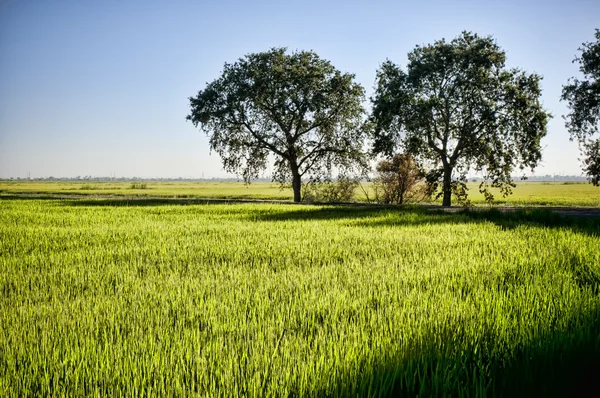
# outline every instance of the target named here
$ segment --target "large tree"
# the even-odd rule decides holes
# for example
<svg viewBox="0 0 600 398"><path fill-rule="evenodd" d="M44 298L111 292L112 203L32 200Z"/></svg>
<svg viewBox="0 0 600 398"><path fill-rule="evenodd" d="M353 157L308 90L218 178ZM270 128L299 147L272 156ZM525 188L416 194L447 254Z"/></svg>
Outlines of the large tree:
<svg viewBox="0 0 600 398"><path fill-rule="evenodd" d="M491 37L480 37L476 34L464 32L449 43L443 39L427 46L418 46L408 54L408 63L406 72L390 61L384 62L378 71L376 89L373 99L373 120L375 124L375 152L390 155L399 145L406 154L411 154L428 173L428 179L435 188L440 183L444 206L450 206L452 193L466 195L464 182L467 170L482 171L486 180L479 188L489 198L493 198L488 190L490 186L499 188L504 195L509 194L514 186L510 176L514 168L535 167L541 158L540 139L545 136L549 115L540 104L540 76L505 67L505 54Z"/></svg>
<svg viewBox="0 0 600 398"><path fill-rule="evenodd" d="M572 139L576 139L579 143L584 155L583 161L584 171L595 186L600 186L600 137L595 136L599 132L600 118L600 30L596 29L595 34L596 42L583 43L579 50L582 54L576 57L573 62L580 63L579 69L583 76L583 81L573 77L563 88L561 99L568 102L570 113L565 117L566 125Z"/></svg>
<svg viewBox="0 0 600 398"><path fill-rule="evenodd" d="M354 81L354 75L340 72L328 61L322 59L312 51L303 51L287 54L285 48L274 48L269 51L247 55L231 65L226 62L221 76L209 84L194 97L190 97L191 113L186 117L209 134L210 148L221 156L225 171L241 174L246 182L267 168L270 155L274 155L274 180L284 183L291 181L296 202L301 200L302 179L318 177L336 170L342 170L365 164L363 149L366 133L362 126L364 111L364 89Z"/></svg>

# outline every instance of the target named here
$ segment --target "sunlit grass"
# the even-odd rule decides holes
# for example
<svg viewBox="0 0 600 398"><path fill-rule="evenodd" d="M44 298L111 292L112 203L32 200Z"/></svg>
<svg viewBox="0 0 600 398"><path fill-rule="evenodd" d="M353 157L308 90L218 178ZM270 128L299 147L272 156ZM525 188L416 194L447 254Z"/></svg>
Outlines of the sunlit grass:
<svg viewBox="0 0 600 398"><path fill-rule="evenodd" d="M559 182L525 182L517 181L517 187L513 189L513 194L504 198L499 193L492 191L495 195L495 203L500 204L519 206L526 206L530 205L541 206L585 206L600 207L600 187L596 187L589 183ZM484 203L484 197L478 191L478 183L469 183L471 201L478 204Z"/></svg>
<svg viewBox="0 0 600 398"><path fill-rule="evenodd" d="M560 395L572 387L600 357L600 244L600 225L597 220L569 221L543 212L515 214L435 214L416 209L406 210L259 204L205 205L107 206L103 200L0 200L0 396L138 396L142 395L257 396L288 396L493 395Z"/></svg>

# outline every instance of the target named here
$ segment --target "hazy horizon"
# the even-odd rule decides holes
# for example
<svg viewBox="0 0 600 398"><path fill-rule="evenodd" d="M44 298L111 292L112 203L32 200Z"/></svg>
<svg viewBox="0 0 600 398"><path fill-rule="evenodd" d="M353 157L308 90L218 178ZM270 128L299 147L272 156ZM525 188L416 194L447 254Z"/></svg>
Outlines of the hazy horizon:
<svg viewBox="0 0 600 398"><path fill-rule="evenodd" d="M567 113L566 103L559 102L561 89L570 77L578 75L578 66L572 62L582 42L593 41L594 28L600 28L600 3L596 1L548 2L484 2L466 1L418 3L388 2L291 2L287 3L226 1L215 3L174 1L167 3L131 1L66 2L2 0L0 6L0 178L30 177L121 176L148 178L214 178L234 177L222 171L220 159L216 154L209 155L207 136L184 119L189 109L188 99L219 75L225 62L233 62L247 53L283 46L293 50L313 50L340 70L353 73L371 96L377 68L386 58L405 67L407 53L419 44L427 44L442 38L450 40L465 30L493 36L507 55L507 66L542 74L543 104L554 116L549 124L547 137L543 139L543 160L534 175L581 175L577 144L570 141L561 116Z"/></svg>

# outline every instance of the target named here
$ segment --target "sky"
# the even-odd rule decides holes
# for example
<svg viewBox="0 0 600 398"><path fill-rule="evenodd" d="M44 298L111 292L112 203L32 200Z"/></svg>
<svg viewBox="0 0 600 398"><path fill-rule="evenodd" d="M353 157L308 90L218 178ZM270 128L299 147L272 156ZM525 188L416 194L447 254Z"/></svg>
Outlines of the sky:
<svg viewBox="0 0 600 398"><path fill-rule="evenodd" d="M351 72L371 96L377 68L387 59L405 67L408 53L417 46L443 38L450 40L465 30L492 36L506 53L508 67L516 67L542 75L543 106L554 115L542 144L544 158L533 174L581 175L577 144L570 141L561 116L568 112L565 103L559 101L562 85L579 70L572 62L581 43L594 40L594 28L600 28L600 0L542 1L447 1L309 1L229 1L39 0L0 0L0 177L57 177L94 176L182 178L226 177L217 154L210 153L207 136L184 119L189 112L189 99L211 81L218 78L225 62L233 62L246 54L283 46L291 50L313 50L343 72Z"/></svg>

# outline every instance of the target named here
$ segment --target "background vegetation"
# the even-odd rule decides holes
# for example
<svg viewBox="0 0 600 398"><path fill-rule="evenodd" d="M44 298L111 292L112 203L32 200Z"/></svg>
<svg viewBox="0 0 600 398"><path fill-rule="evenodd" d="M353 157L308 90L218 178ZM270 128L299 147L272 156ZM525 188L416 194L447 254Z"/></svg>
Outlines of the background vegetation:
<svg viewBox="0 0 600 398"><path fill-rule="evenodd" d="M291 189L280 189L279 184L264 182L254 182L248 185L241 182L147 182L145 189L135 189L130 182L59 182L17 181L0 181L0 197L18 194L105 196L134 197L193 198L286 200L291 200L293 196ZM505 198L500 194L495 195L495 203L499 205L530 206L583 206L600 207L600 193L593 185L583 182L528 182L519 181L513 190L513 194ZM354 200L361 202L367 201L364 190L372 201L375 197L371 183L362 182L355 191ZM478 192L479 183L470 182L466 185L470 190L469 198L474 205L486 205L485 197ZM431 202L438 205L442 202Z"/></svg>

